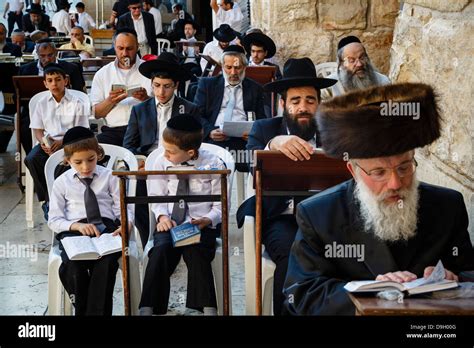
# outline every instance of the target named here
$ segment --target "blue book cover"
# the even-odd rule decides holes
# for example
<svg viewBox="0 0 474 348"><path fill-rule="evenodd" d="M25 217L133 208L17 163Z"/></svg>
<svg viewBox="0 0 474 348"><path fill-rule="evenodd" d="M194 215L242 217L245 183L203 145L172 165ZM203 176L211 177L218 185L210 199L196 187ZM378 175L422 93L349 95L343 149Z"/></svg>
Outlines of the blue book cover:
<svg viewBox="0 0 474 348"><path fill-rule="evenodd" d="M193 244L200 243L201 232L196 224L194 225L188 222L182 224L171 229L171 235L174 248L175 247L179 247Z"/></svg>

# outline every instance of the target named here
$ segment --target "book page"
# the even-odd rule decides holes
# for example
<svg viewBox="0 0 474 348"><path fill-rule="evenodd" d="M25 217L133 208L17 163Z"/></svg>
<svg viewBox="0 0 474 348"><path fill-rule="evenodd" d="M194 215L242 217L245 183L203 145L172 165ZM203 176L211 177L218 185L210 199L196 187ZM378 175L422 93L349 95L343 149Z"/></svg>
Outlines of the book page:
<svg viewBox="0 0 474 348"><path fill-rule="evenodd" d="M122 250L122 240L120 235L112 236L112 233L105 233L100 236L101 237L97 237L91 238L94 245L97 251L100 256L104 256L112 253L117 252Z"/></svg>
<svg viewBox="0 0 474 348"><path fill-rule="evenodd" d="M222 132L224 132L227 136L234 137L242 137L244 133L249 133L251 130L253 125L253 121L228 121L223 123L222 128Z"/></svg>
<svg viewBox="0 0 474 348"><path fill-rule="evenodd" d="M98 259L99 254L91 240L90 236L75 236L73 237L67 237L62 239L61 242L70 260Z"/></svg>

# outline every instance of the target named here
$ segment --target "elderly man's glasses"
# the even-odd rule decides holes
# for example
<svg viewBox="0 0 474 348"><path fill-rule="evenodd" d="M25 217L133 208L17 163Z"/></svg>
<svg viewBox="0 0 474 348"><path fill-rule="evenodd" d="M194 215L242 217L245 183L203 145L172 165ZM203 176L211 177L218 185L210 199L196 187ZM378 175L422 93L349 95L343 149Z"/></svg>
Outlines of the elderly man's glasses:
<svg viewBox="0 0 474 348"><path fill-rule="evenodd" d="M364 169L356 163L354 164L373 180L379 182L385 182L389 180L393 171L396 171L397 175L401 178L410 176L414 174L416 170L418 164L414 157L410 160L406 161L395 167L388 168L378 168L368 171Z"/></svg>
<svg viewBox="0 0 474 348"><path fill-rule="evenodd" d="M348 57L344 58L344 61L350 64L354 64L358 61L362 64L364 64L368 62L368 57L369 56L365 55L358 58Z"/></svg>

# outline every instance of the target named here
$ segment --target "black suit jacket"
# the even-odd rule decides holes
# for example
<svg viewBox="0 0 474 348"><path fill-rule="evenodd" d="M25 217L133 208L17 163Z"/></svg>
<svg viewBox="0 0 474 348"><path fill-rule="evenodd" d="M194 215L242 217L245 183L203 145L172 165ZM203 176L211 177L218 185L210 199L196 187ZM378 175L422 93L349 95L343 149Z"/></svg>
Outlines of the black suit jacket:
<svg viewBox="0 0 474 348"><path fill-rule="evenodd" d="M35 44L31 41L25 41L25 48L23 52L24 53L31 53L33 52L35 48Z"/></svg>
<svg viewBox="0 0 474 348"><path fill-rule="evenodd" d="M154 17L149 13L142 11L142 13L145 29L146 37L149 45L151 49L152 54L157 55L158 53L158 47L156 39L155 25L154 21ZM134 25L132 17L130 12L128 12L119 17L117 24L117 29L122 29L120 28L126 27L134 29Z"/></svg>
<svg viewBox="0 0 474 348"><path fill-rule="evenodd" d="M23 30L24 32L31 33L36 30L35 26L32 23L30 18L30 14L29 13L22 16L22 20ZM50 24L50 17L47 15L43 13L42 15L41 13L41 18L40 22L38 26L38 30L43 30L41 31L49 32Z"/></svg>
<svg viewBox="0 0 474 348"><path fill-rule="evenodd" d="M78 64L71 63L63 61L58 61L58 63L69 76L70 83L72 88L79 91L84 92L84 88L85 84L84 79L82 73L82 65ZM37 65L38 63L37 61L33 61L20 67L19 75L38 75L38 69Z"/></svg>
<svg viewBox="0 0 474 348"><path fill-rule="evenodd" d="M401 253L395 258L386 242L377 239L370 231L366 232L359 216L359 206L354 197L354 181L350 180L307 199L298 205L297 213L298 231L290 255L286 281L284 287L285 299L292 298L292 304L285 300L285 307L290 314L307 315L355 315L355 309L343 287L350 280L374 280L377 275L397 271L409 271L422 278L425 267L435 266L438 260L442 261L445 268L457 274L461 271L474 269L474 253L467 229L468 218L462 195L456 191L423 183L419 187L419 202L417 231L416 236L409 240ZM364 245L363 259L350 257L332 258L327 254L328 246L333 246L334 241L338 245ZM457 256L452 252L457 249Z"/></svg>
<svg viewBox="0 0 474 348"><path fill-rule="evenodd" d="M17 45L10 42L6 42L2 52L5 53L9 53L14 56L16 57L20 57L22 56L21 47Z"/></svg>
<svg viewBox="0 0 474 348"><path fill-rule="evenodd" d="M225 82L223 76L221 75L216 77L200 78L199 80L194 102L200 108L201 120L204 130L204 137L205 141L209 139L209 133L218 127L214 126L214 125L219 114L224 94L224 88ZM251 111L255 112L256 119L261 119L265 118L263 93L263 88L256 82L248 78L245 78L242 83L244 111L247 112Z"/></svg>
<svg viewBox="0 0 474 348"><path fill-rule="evenodd" d="M126 132L124 137L123 146L135 154L147 155L150 148L156 141L157 132L158 128L156 102L154 97L137 105L133 106ZM182 98L175 96L173 104L171 117L179 116L183 111L184 106L184 113L188 113L199 119L199 110L196 105Z"/></svg>

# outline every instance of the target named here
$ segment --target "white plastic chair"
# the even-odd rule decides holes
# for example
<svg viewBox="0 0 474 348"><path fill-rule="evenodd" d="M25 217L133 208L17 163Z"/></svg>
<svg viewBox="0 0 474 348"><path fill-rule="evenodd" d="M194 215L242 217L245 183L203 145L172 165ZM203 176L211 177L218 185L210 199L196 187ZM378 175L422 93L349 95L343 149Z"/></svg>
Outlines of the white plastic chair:
<svg viewBox="0 0 474 348"><path fill-rule="evenodd" d="M94 39L89 35L84 35L85 39L85 41L86 43L92 45L90 46L94 46Z"/></svg>
<svg viewBox="0 0 474 348"><path fill-rule="evenodd" d="M255 225L255 218L252 216L245 216L243 229L244 233L244 252L245 274L246 311L246 315L256 315L256 241L255 236L256 232ZM274 273L276 266L262 245L262 315L273 315L273 283ZM249 174L247 185L247 195L250 197L256 194L253 188L253 176Z"/></svg>
<svg viewBox="0 0 474 348"><path fill-rule="evenodd" d="M55 237L54 231L52 234L52 244L48 261L48 315L61 315L63 308L65 316L72 314L72 304L59 278L59 268L62 262L59 247L59 243ZM130 234L129 247L129 275L131 306L131 311L132 315L138 315L138 309L141 296L141 284L139 268L139 257L136 239L136 229ZM100 144L104 150L106 155L111 156L106 167L112 169L118 158L124 160L128 165L131 170L138 170L138 165L135 156L128 150L118 146L106 144ZM45 166L45 175L47 180L48 192L51 192L54 181L54 171L56 167L64 158L64 150L62 149L50 156ZM136 185L136 180L130 180L128 183L128 193L134 196ZM119 260L119 266L122 270L122 257Z"/></svg>
<svg viewBox="0 0 474 348"><path fill-rule="evenodd" d="M324 62L326 63L321 63L316 65L315 67L317 76L320 77L324 78L328 76L337 71L337 63L335 62Z"/></svg>
<svg viewBox="0 0 474 348"><path fill-rule="evenodd" d="M218 310L218 314L223 315L223 269L222 240L218 237L216 240L216 250L215 257L211 264L213 272ZM233 175L235 170L235 163L231 154L225 149L213 144L202 143L201 148L210 152L218 156L225 164L227 169L231 171L227 183L228 187L227 191L228 195L228 211L230 211L231 197L231 191L233 179ZM143 270L146 271L148 259L148 254L153 246L153 235L156 224L156 218L150 208L149 210L150 222L150 231L148 241L144 249L143 258ZM147 158L145 165L145 170L153 170L152 166L158 156L163 152L163 148L160 147L151 153ZM232 315L232 297L231 280L229 276L229 314ZM147 185L150 183L147 180Z"/></svg>
<svg viewBox="0 0 474 348"><path fill-rule="evenodd" d="M169 40L160 38L157 38L158 48L158 55L165 51L169 51L171 46L171 44Z"/></svg>

